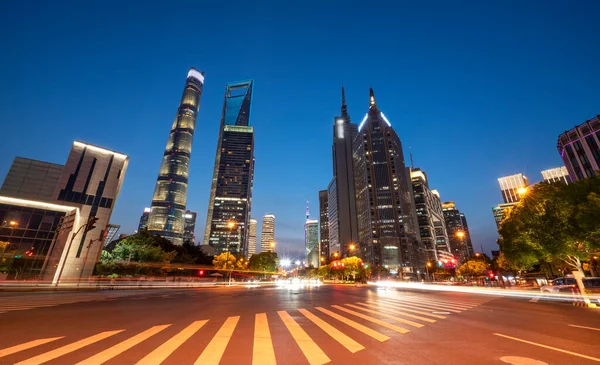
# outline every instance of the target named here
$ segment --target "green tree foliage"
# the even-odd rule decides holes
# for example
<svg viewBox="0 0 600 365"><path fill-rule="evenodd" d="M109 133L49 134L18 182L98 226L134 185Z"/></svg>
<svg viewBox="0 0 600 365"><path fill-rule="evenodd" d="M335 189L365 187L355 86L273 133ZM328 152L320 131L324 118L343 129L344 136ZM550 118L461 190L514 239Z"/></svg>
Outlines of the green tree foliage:
<svg viewBox="0 0 600 365"><path fill-rule="evenodd" d="M277 270L279 260L278 259L277 253L270 251L263 252L251 256L249 262L248 268L251 270L271 272L276 272Z"/></svg>
<svg viewBox="0 0 600 365"><path fill-rule="evenodd" d="M519 204L513 208L502 222L499 232L501 236L499 243L502 252L512 268L526 268L538 263L550 263L559 259L564 261L574 270L582 270L581 260L589 260L592 255L600 250L600 176L583 180L567 185L556 183L541 183L533 186Z"/></svg>
<svg viewBox="0 0 600 365"><path fill-rule="evenodd" d="M351 256L353 257L347 257L342 259L341 261L344 265L344 274L349 277L352 276L353 279L356 279L356 275L360 273L361 269L363 269L362 264L362 259L359 258L355 256Z"/></svg>
<svg viewBox="0 0 600 365"><path fill-rule="evenodd" d="M234 254L228 252L224 252L219 255L215 256L212 262L215 268L218 269L228 270L235 269L236 265L237 259Z"/></svg>
<svg viewBox="0 0 600 365"><path fill-rule="evenodd" d="M461 265L457 270L458 274L464 277L475 277L484 275L488 268L487 264L482 260L469 260Z"/></svg>

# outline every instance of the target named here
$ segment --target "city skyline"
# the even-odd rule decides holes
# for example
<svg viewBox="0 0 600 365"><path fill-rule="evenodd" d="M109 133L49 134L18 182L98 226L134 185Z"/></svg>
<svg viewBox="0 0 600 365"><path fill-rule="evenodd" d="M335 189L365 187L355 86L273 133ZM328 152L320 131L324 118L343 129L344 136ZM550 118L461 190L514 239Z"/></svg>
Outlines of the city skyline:
<svg viewBox="0 0 600 365"><path fill-rule="evenodd" d="M547 17L531 17L532 5L520 5L522 13L495 5L476 15L474 10L452 15L468 21L459 28L438 18L429 20L446 29L443 37L436 33L417 32L414 39L402 37L403 48L390 41L404 29L392 28L389 36L378 37L374 46L389 57L376 68L364 73L354 72L368 65L364 48L354 46L375 33L346 30L344 37L325 31L325 40L335 38L340 44L320 41L313 45L311 63L294 50L306 38L325 30L320 22L300 38L287 28L278 37L259 41L260 34L278 21L257 22L262 26L239 38L239 24L226 30L221 36L203 38L202 46L176 57L151 57L156 53L175 54L182 46L172 20L164 33L151 30L137 43L128 35L121 24L101 36L91 34L80 24L71 35L48 26L48 14L62 20L61 7L41 6L28 14L37 27L47 29L49 39L41 41L16 34L7 45L16 56L1 61L8 94L2 101L0 119L7 121L18 120L36 129L37 134L24 139L24 131L16 128L7 129L7 141L1 148L0 174L4 175L15 155L60 163L70 142L80 139L130 154L131 166L111 222L120 225L122 233L132 233L138 225L140 214L148 205L169 125L175 104L180 100L181 74L193 64L206 71L210 81L204 93L190 174L187 208L198 212L198 221L204 223L220 114L222 85L232 79L254 78L258 81L253 112L258 133L256 145L257 165L253 212L257 218L270 211L278 215L277 242L293 252L303 252L302 207L306 196L317 202L317 192L326 188L331 176L331 117L339 111L339 87L345 85L350 115L362 116L364 97L371 83L378 91L378 102L387 106L386 115L400 127L405 155L411 152L417 165L426 170L440 193L442 201L454 200L468 218L474 245L494 250L497 231L489 209L503 200L497 188L497 178L519 172L537 177L540 171L563 164L555 147L558 135L597 116L599 71L591 63L598 51L586 45L597 43L597 34L587 28L594 23L586 20L595 9L573 8L568 12L556 3L543 9ZM28 85L37 81L40 88L39 108L44 110L43 117L27 111ZM426 19L424 10L413 4L404 11L409 21L395 27L411 29ZM135 9L126 7L121 16L91 8L89 16L92 22L111 22L120 16L131 18ZM489 21L506 22L509 18L518 38L478 28ZM219 21L220 8L203 9L210 19L193 31L206 34ZM436 68L421 61L430 59L430 51L448 58L447 67ZM83 74L92 79L91 95L75 92ZM343 67L320 56L341 51L349 63ZM319 90L283 87L311 77ZM322 22L340 9L327 4L317 16ZM73 104L87 105L85 123L72 109ZM465 35L482 42L475 50L459 40ZM223 45L235 38L237 57ZM290 45L278 53L279 37L286 38ZM7 18L1 27L19 29L14 20ZM57 147L47 151L37 147L47 145L49 137ZM359 19L360 12L347 10L348 19ZM554 21L567 15L573 21L568 25ZM535 51L536 64L521 55ZM140 32L153 27L138 19ZM139 105L138 114L127 115L131 105ZM203 237L202 224L197 224L196 237ZM299 25L299 18L292 17L288 25ZM135 86L145 91L138 94L129 92ZM531 51L531 39L540 40ZM41 66L35 59L49 59ZM86 39L83 49L77 46L82 39ZM390 75L391 68L401 70L395 75ZM572 35L566 43L564 31ZM406 55L398 65L398 54ZM454 159L444 152L455 151ZM173 7L164 13L177 13ZM512 52L505 52L510 41ZM283 154L279 151L303 151Z"/></svg>

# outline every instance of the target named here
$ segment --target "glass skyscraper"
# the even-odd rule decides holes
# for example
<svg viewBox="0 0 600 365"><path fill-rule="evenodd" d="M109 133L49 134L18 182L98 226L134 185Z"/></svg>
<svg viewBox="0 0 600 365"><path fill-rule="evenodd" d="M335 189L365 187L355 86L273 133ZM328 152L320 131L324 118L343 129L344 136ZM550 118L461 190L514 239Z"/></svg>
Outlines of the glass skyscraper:
<svg viewBox="0 0 600 365"><path fill-rule="evenodd" d="M152 210L149 215L147 228L151 233L163 236L179 246L183 243L183 239L188 183L188 176L192 144L204 80L204 73L192 68L188 73L180 104L169 137L161 165L152 201Z"/></svg>
<svg viewBox="0 0 600 365"><path fill-rule="evenodd" d="M251 212L251 204L254 164L254 134L253 127L249 126L253 81L249 80L234 83L230 83L226 86L215 161L213 177L209 200L204 243L212 246L217 254L227 251L234 253L240 253L247 254L248 228ZM233 227L227 226L230 221L235 223Z"/></svg>

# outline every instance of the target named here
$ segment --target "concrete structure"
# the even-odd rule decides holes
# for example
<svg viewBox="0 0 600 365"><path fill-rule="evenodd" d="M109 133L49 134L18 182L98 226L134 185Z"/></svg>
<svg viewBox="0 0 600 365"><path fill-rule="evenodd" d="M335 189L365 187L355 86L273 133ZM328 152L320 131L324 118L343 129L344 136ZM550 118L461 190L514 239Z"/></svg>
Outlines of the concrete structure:
<svg viewBox="0 0 600 365"><path fill-rule="evenodd" d="M248 245L248 258L255 254L257 254L257 235L256 231L257 225L257 220L251 218L249 222L249 226Z"/></svg>
<svg viewBox="0 0 600 365"><path fill-rule="evenodd" d="M52 202L55 200L54 194L54 190L62 173L63 165L45 162L16 156L0 189L0 195L28 200Z"/></svg>
<svg viewBox="0 0 600 365"><path fill-rule="evenodd" d="M333 178L335 182L329 185L336 192L330 192L331 199L328 203L332 213L328 218L330 223L329 230L330 252L338 252L343 257L354 255L348 251L351 244L355 244L358 240L356 201L354 181L353 154L352 156L353 141L357 134L357 125L351 122L346 105L344 88L342 86L342 98L341 115L334 118L333 133Z"/></svg>
<svg viewBox="0 0 600 365"><path fill-rule="evenodd" d="M356 207L358 222L358 243L360 255L370 263L387 267L393 272L397 271L411 275L417 275L417 271L424 270L422 251L423 247L420 243L409 172L405 166L401 141L390 123L382 112L378 109L372 89L370 89L370 108L359 127L357 136L354 142L354 161L356 201Z"/></svg>
<svg viewBox="0 0 600 365"><path fill-rule="evenodd" d="M498 179L503 199L505 203L515 203L519 201L521 193L520 194L521 189L527 189L529 186L529 182L527 178L522 173L512 175L503 177Z"/></svg>
<svg viewBox="0 0 600 365"><path fill-rule="evenodd" d="M188 241L195 245L195 228L197 213L186 209L184 216L184 225L183 242Z"/></svg>
<svg viewBox="0 0 600 365"><path fill-rule="evenodd" d="M571 178L566 167L562 166L560 167L554 168L541 171L542 177L543 177L543 181L548 183L559 182L566 184L568 184L572 182Z"/></svg>
<svg viewBox="0 0 600 365"><path fill-rule="evenodd" d="M260 252L265 252L274 250L275 240L275 214L267 214L263 216L262 228L261 233L261 245Z"/></svg>
<svg viewBox="0 0 600 365"><path fill-rule="evenodd" d="M319 243L318 239L319 235L319 221L317 220L307 219L304 226L305 236L306 266L315 268L319 267Z"/></svg>
<svg viewBox="0 0 600 365"><path fill-rule="evenodd" d="M320 190L319 193L319 247L320 257L322 257L324 262L329 262L329 232L328 209L328 190Z"/></svg>
<svg viewBox="0 0 600 365"><path fill-rule="evenodd" d="M249 125L251 108L253 81L249 80L235 83L230 83L226 85L222 115L220 126L205 229L205 243L213 246L218 254L225 251L228 246L231 253L241 253L247 255L248 247L248 227L251 214L251 204L254 173L254 132L253 127ZM228 226L229 221L235 222L235 229L231 230Z"/></svg>
<svg viewBox="0 0 600 365"><path fill-rule="evenodd" d="M183 241L184 225L187 197L189 168L193 139L204 81L204 74L191 67L187 77L183 93L164 153L152 201L152 210L148 219L148 231L154 234L160 235L177 245L181 245Z"/></svg>
<svg viewBox="0 0 600 365"><path fill-rule="evenodd" d="M565 132L558 137L558 143L557 147L566 168L573 181L595 176L596 172L600 170L600 115L599 115Z"/></svg>
<svg viewBox="0 0 600 365"><path fill-rule="evenodd" d="M143 229L147 229L148 223L148 221L152 208L145 208L140 218L140 220L138 226L138 232L142 230Z"/></svg>

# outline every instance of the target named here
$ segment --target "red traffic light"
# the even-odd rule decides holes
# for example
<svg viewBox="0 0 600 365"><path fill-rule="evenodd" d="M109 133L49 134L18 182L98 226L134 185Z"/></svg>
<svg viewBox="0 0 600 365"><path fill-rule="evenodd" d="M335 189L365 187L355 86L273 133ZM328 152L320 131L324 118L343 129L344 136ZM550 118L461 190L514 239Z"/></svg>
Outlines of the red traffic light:
<svg viewBox="0 0 600 365"><path fill-rule="evenodd" d="M34 253L33 250L27 250L25 254L30 257L33 256Z"/></svg>
<svg viewBox="0 0 600 365"><path fill-rule="evenodd" d="M198 273L198 275L202 276L203 274L204 276L204 270L199 270Z"/></svg>

